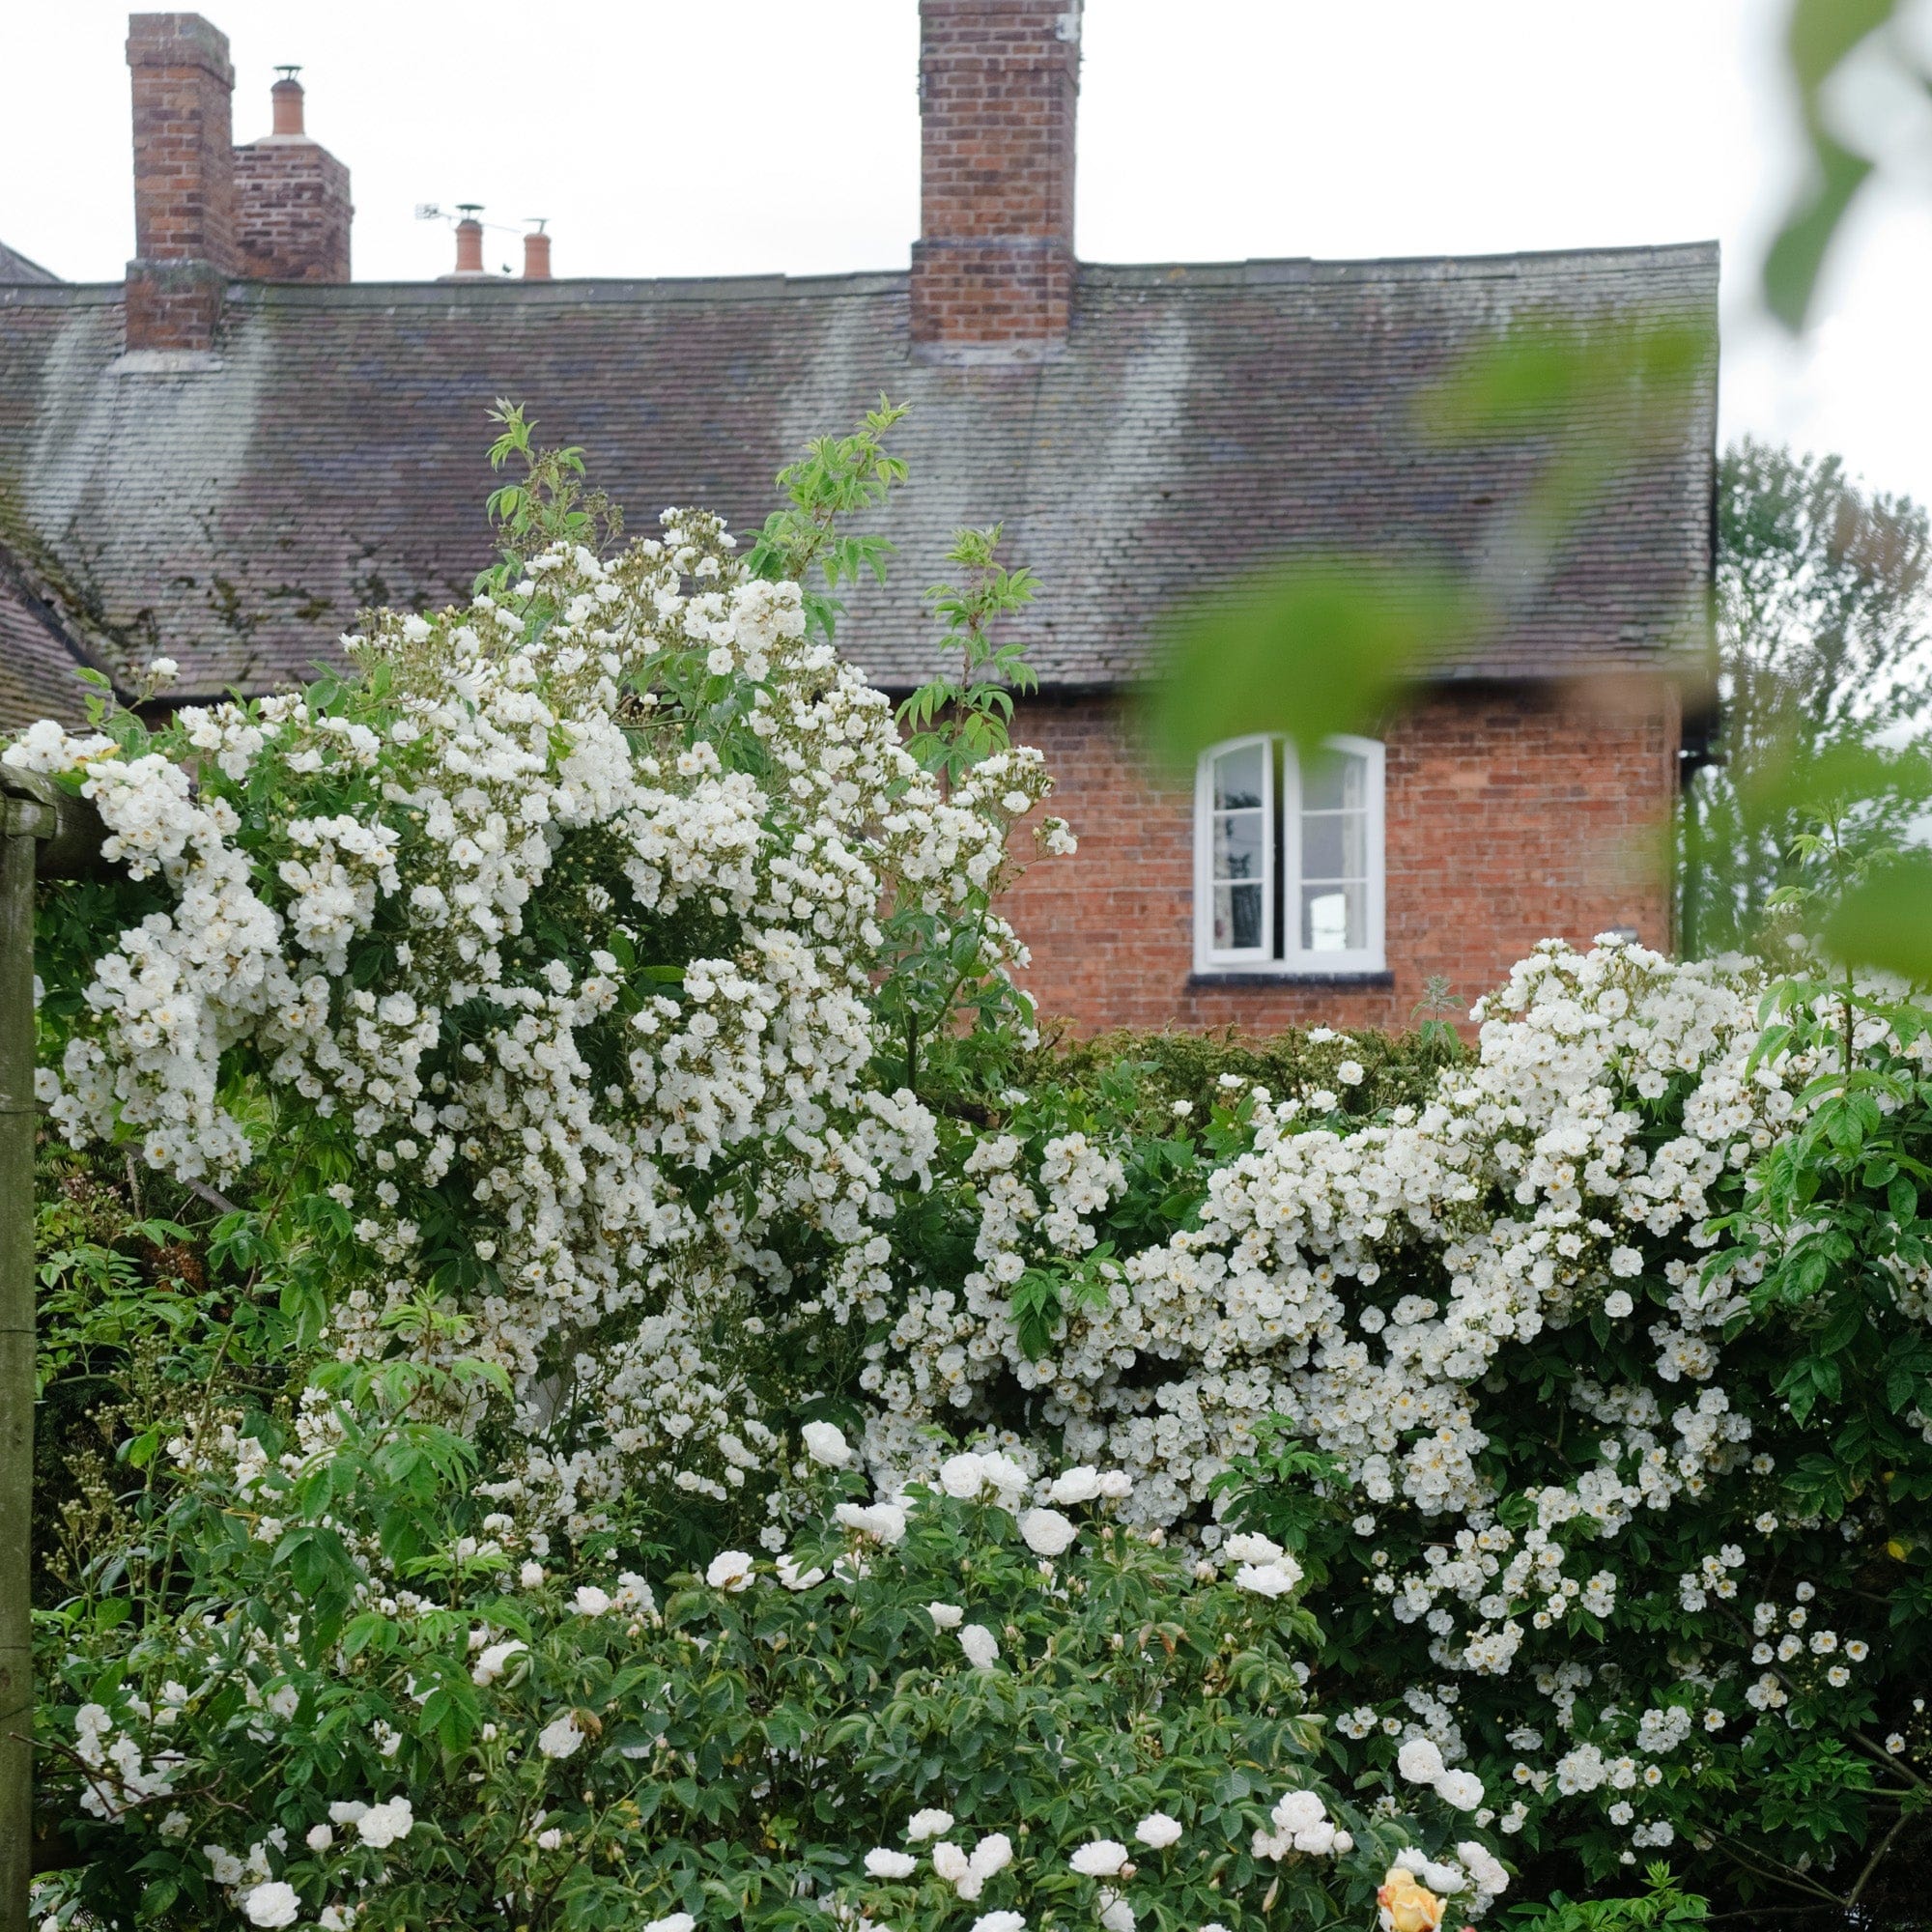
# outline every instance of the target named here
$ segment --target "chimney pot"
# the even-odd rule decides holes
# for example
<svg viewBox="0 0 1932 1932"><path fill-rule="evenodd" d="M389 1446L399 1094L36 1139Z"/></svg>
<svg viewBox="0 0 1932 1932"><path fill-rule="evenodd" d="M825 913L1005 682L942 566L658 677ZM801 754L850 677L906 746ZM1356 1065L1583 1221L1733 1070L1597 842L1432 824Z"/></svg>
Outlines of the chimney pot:
<svg viewBox="0 0 1932 1932"><path fill-rule="evenodd" d="M280 71L282 77L275 82L271 90L272 113L272 133L278 137L301 137L304 133L303 99L304 92L297 76L299 70L294 67L284 67Z"/></svg>
<svg viewBox="0 0 1932 1932"><path fill-rule="evenodd" d="M458 204L462 216L455 228L456 251L455 276L479 276L485 273L482 255L483 228L477 216L481 209L476 205Z"/></svg>
<svg viewBox="0 0 1932 1932"><path fill-rule="evenodd" d="M527 281L552 280L551 256L551 239L540 225L524 236L524 268L523 278Z"/></svg>

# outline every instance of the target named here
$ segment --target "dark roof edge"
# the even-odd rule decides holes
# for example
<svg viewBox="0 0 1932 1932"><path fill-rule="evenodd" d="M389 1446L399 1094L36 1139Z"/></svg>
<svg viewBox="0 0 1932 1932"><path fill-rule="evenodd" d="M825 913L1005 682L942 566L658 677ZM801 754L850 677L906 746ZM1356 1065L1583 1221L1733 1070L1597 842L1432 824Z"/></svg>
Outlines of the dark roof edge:
<svg viewBox="0 0 1932 1932"><path fill-rule="evenodd" d="M1628 652L1590 656L1560 664L1528 664L1499 668L1493 666L1439 667L1414 679L1414 687L1426 691L1523 688L1551 689L1602 677L1639 676L1697 684L1704 675L1693 653L1662 649L1650 654ZM1125 669L1110 677L1089 673L1062 678L1042 670L1036 695L1058 701L1100 697L1123 699L1150 693L1153 682L1139 670ZM912 680L888 674L870 679L875 687L895 700L918 688Z"/></svg>
<svg viewBox="0 0 1932 1932"><path fill-rule="evenodd" d="M783 300L795 296L874 296L903 294L909 283L909 270L892 270L792 276L772 273L703 277L562 278L537 283L512 278L455 281L361 281L343 284L273 283L240 279L228 285L227 298L239 306L360 307L462 305L478 300L534 305L563 301L701 300L726 295L742 299ZM1115 287L1249 286L1300 282L1427 281L1497 279L1573 262L1637 269L1719 268L1721 251L1716 240L1676 243L1533 251L1474 256L1399 257L1330 260L1303 257L1192 263L1080 264L1082 279ZM0 284L0 305L83 306L120 303L125 285L112 283Z"/></svg>
<svg viewBox="0 0 1932 1932"><path fill-rule="evenodd" d="M105 675L118 697L126 695L108 664L89 648L9 544L0 539L0 579L79 668Z"/></svg>

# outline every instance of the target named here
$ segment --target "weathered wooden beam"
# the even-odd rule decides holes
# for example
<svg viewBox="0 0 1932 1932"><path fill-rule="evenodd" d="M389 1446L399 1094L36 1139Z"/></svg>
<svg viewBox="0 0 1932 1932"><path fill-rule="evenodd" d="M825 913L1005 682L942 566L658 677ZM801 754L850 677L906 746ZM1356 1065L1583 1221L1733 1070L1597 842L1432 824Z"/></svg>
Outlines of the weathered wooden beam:
<svg viewBox="0 0 1932 1932"><path fill-rule="evenodd" d="M92 806L68 794L46 778L0 765L0 1932L26 1932L31 1876L34 1701L31 1617L31 1549L36 1349L34 1175L36 1143L34 962L35 887L37 877L75 877L99 868L102 827Z"/></svg>

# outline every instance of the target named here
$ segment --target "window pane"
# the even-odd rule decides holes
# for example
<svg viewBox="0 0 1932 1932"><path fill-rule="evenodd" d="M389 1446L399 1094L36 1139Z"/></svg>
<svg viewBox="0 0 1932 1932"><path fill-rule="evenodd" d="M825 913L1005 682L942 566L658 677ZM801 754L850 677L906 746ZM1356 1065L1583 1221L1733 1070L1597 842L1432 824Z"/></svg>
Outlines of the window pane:
<svg viewBox="0 0 1932 1932"><path fill-rule="evenodd" d="M1301 895L1301 945L1310 952L1329 952L1359 950L1366 946L1366 888L1360 884L1304 886Z"/></svg>
<svg viewBox="0 0 1932 1932"><path fill-rule="evenodd" d="M1259 809L1263 802L1265 747L1256 743L1223 754L1215 760L1215 807L1220 810Z"/></svg>
<svg viewBox="0 0 1932 1932"><path fill-rule="evenodd" d="M1301 800L1304 810L1359 810L1366 806L1367 761L1359 755L1331 752L1320 753L1304 762L1302 769Z"/></svg>
<svg viewBox="0 0 1932 1932"><path fill-rule="evenodd" d="M1214 947L1217 952L1249 951L1261 947L1263 893L1260 883L1215 887Z"/></svg>
<svg viewBox="0 0 1932 1932"><path fill-rule="evenodd" d="M1214 876L1218 879L1259 879L1262 873L1264 824L1261 812L1245 811L1236 813L1217 814L1214 820Z"/></svg>
<svg viewBox="0 0 1932 1932"><path fill-rule="evenodd" d="M1302 818L1302 876L1311 881L1359 879L1367 876L1367 813L1357 812L1306 813Z"/></svg>

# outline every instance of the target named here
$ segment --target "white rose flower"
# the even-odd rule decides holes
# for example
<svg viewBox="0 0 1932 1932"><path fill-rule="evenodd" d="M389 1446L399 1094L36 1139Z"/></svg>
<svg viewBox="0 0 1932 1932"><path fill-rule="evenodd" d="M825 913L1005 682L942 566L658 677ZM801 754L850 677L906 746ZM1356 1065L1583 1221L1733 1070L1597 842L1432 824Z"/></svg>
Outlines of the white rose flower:
<svg viewBox="0 0 1932 1932"><path fill-rule="evenodd" d="M1222 1547L1227 1560L1236 1563L1275 1564L1285 1553L1282 1547L1264 1535L1252 1532L1241 1532L1230 1536Z"/></svg>
<svg viewBox="0 0 1932 1932"><path fill-rule="evenodd" d="M1605 1298L1604 1305L1605 1313L1613 1320L1621 1320L1633 1314L1634 1303L1632 1295L1626 1291L1620 1289L1611 1292Z"/></svg>
<svg viewBox="0 0 1932 1932"><path fill-rule="evenodd" d="M546 1756L559 1760L569 1759L584 1743L584 1736L569 1713L555 1719L540 1732L537 1741L540 1751Z"/></svg>
<svg viewBox="0 0 1932 1932"><path fill-rule="evenodd" d="M1319 1794L1303 1790L1288 1792L1278 1801L1271 1813L1271 1818L1278 1830L1291 1835L1318 1825L1325 1819L1325 1807Z"/></svg>
<svg viewBox="0 0 1932 1932"><path fill-rule="evenodd" d="M1002 1909L980 1915L973 1922L969 1932L1026 1932L1026 1920L1019 1912Z"/></svg>
<svg viewBox="0 0 1932 1932"><path fill-rule="evenodd" d="M1069 1857L1069 1863L1076 1872L1089 1877L1111 1877L1117 1875L1129 1857L1127 1848L1117 1841L1101 1838L1078 1847Z"/></svg>
<svg viewBox="0 0 1932 1932"><path fill-rule="evenodd" d="M970 1500L978 1496L985 1484L984 1463L980 1456L971 1452L963 1452L947 1459L942 1464L938 1473L939 1485L947 1494L957 1499Z"/></svg>
<svg viewBox="0 0 1932 1932"><path fill-rule="evenodd" d="M866 1871L874 1877L892 1880L903 1879L911 1875L917 1867L918 1861L913 1855L891 1848L874 1848L867 1853L864 1862Z"/></svg>
<svg viewBox="0 0 1932 1932"><path fill-rule="evenodd" d="M932 1602L925 1606L938 1631L957 1629L963 1621L964 1611L960 1606L941 1602Z"/></svg>
<svg viewBox="0 0 1932 1932"><path fill-rule="evenodd" d="M1482 1843L1473 1840L1459 1843L1456 1847L1458 1858L1478 1889L1492 1895L1502 1894L1508 1888L1509 1876L1505 1868Z"/></svg>
<svg viewBox="0 0 1932 1932"><path fill-rule="evenodd" d="M641 1928L641 1932L696 1932L696 1921L694 1916L687 1912L680 1911L649 1921Z"/></svg>
<svg viewBox="0 0 1932 1932"><path fill-rule="evenodd" d="M786 1589L796 1592L809 1590L824 1580L826 1573L822 1567L815 1566L802 1571L795 1556L788 1551L777 1556L775 1567L779 1579Z"/></svg>
<svg viewBox="0 0 1932 1932"><path fill-rule="evenodd" d="M887 1546L895 1545L903 1539L907 1521L905 1510L895 1503L878 1503L867 1506L841 1502L834 1511L835 1520Z"/></svg>
<svg viewBox="0 0 1932 1932"><path fill-rule="evenodd" d="M603 1615L610 1609L611 1600L607 1592L592 1584L580 1585L574 1595L572 1605L578 1614L594 1617Z"/></svg>
<svg viewBox="0 0 1932 1932"><path fill-rule="evenodd" d="M413 1825L412 1801L406 1795L371 1805L355 1821L355 1828L363 1842L379 1850L409 1836Z"/></svg>
<svg viewBox="0 0 1932 1932"><path fill-rule="evenodd" d="M834 1425L821 1421L810 1421L802 1426L801 1435L807 1453L813 1462L830 1468L843 1468L851 1463L853 1453L841 1432Z"/></svg>
<svg viewBox="0 0 1932 1932"><path fill-rule="evenodd" d="M293 1887L284 1881L273 1881L253 1887L242 1901L244 1915L256 1927L279 1928L291 1925L299 1915L299 1899Z"/></svg>
<svg viewBox="0 0 1932 1932"><path fill-rule="evenodd" d="M1132 1494L1133 1479L1127 1472L1120 1470L1103 1471L1098 1478L1098 1493L1101 1498L1111 1500L1123 1500Z"/></svg>
<svg viewBox="0 0 1932 1932"><path fill-rule="evenodd" d="M319 1854L327 1851L334 1843L334 1831L327 1823L317 1823L306 1834L305 1841L309 1849Z"/></svg>
<svg viewBox="0 0 1932 1932"><path fill-rule="evenodd" d="M1429 1738L1417 1737L1407 1741L1399 1749L1397 1764L1403 1778L1414 1783L1434 1784L1443 1774L1445 1768L1437 1746Z"/></svg>
<svg viewBox="0 0 1932 1932"><path fill-rule="evenodd" d="M544 1580L544 1572L541 1565L533 1560L526 1560L521 1566L519 1573L519 1580L522 1587L528 1590L540 1587Z"/></svg>
<svg viewBox="0 0 1932 1932"><path fill-rule="evenodd" d="M981 1453L980 1462L984 1482L998 1493L1002 1501L1019 1496L1028 1486L1029 1478L1019 1463L1005 1453L996 1451Z"/></svg>
<svg viewBox="0 0 1932 1932"><path fill-rule="evenodd" d="M1110 1894L1103 1905L1099 1920L1104 1932L1134 1932L1137 1918L1128 1899L1117 1894Z"/></svg>
<svg viewBox="0 0 1932 1932"><path fill-rule="evenodd" d="M510 1670L512 1660L526 1653L527 1648L522 1639L511 1638L484 1647L472 1669L472 1681L479 1686L489 1686Z"/></svg>
<svg viewBox="0 0 1932 1932"><path fill-rule="evenodd" d="M749 1553L739 1550L725 1550L714 1556L705 1573L707 1583L712 1587L734 1593L745 1591L754 1579L753 1559Z"/></svg>
<svg viewBox="0 0 1932 1932"><path fill-rule="evenodd" d="M1074 1541L1078 1533L1076 1525L1061 1512L1048 1508L1034 1508L1019 1518L1019 1527L1023 1540L1036 1554L1051 1558L1062 1554Z"/></svg>
<svg viewBox="0 0 1932 1932"><path fill-rule="evenodd" d="M974 1623L967 1625L958 1632L957 1639L969 1662L979 1668L985 1669L993 1667L1000 1655L998 1643L992 1632L983 1625Z"/></svg>
<svg viewBox="0 0 1932 1932"><path fill-rule="evenodd" d="M970 1870L980 1878L990 1877L1013 1862L1013 1849L1009 1838L1005 1833L995 1833L982 1837L977 1842L969 1860Z"/></svg>
<svg viewBox="0 0 1932 1932"><path fill-rule="evenodd" d="M1093 1465L1077 1465L1063 1472L1050 1486L1049 1496L1055 1504L1073 1505L1091 1501L1099 1494L1099 1473Z"/></svg>
<svg viewBox="0 0 1932 1932"><path fill-rule="evenodd" d="M906 1833L909 1842L917 1843L941 1834L951 1830L954 1822L952 1814L943 1809L935 1808L923 1808L914 1813L907 1825Z"/></svg>
<svg viewBox="0 0 1932 1932"><path fill-rule="evenodd" d="M1460 1810L1473 1810L1483 1803L1484 1784L1473 1773L1461 1770L1447 1770L1435 1780L1435 1791L1447 1803Z"/></svg>
<svg viewBox="0 0 1932 1932"><path fill-rule="evenodd" d="M1279 1561L1265 1564L1242 1564L1233 1579L1237 1588L1271 1599L1278 1598L1292 1592L1301 1580L1301 1572L1292 1559L1283 1558Z"/></svg>
<svg viewBox="0 0 1932 1932"><path fill-rule="evenodd" d="M1142 1819L1135 1828L1135 1836L1138 1842L1156 1850L1167 1848L1179 1840L1182 1833L1182 1828L1179 1820L1165 1813L1155 1812Z"/></svg>
<svg viewBox="0 0 1932 1932"><path fill-rule="evenodd" d="M934 1845L931 1855L934 1871L940 1878L956 1887L971 1875L970 1858L963 1848L950 1841L942 1841Z"/></svg>

